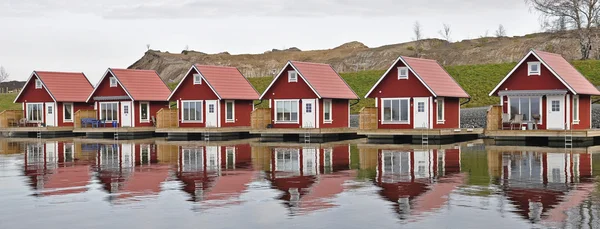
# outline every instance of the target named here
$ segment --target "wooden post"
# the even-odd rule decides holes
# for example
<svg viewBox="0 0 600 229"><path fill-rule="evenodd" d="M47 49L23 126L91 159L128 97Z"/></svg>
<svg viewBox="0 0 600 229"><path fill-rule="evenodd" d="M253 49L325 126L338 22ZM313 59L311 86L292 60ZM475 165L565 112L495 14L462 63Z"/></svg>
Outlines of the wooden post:
<svg viewBox="0 0 600 229"><path fill-rule="evenodd" d="M498 105L493 105L492 107L491 105L487 112L487 119L486 130L499 130L502 125L502 106Z"/></svg>

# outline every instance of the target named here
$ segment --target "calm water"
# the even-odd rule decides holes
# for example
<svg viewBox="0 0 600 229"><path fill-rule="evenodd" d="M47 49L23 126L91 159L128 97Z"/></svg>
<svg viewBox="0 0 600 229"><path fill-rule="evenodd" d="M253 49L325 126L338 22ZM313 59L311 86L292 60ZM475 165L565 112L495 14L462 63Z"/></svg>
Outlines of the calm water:
<svg viewBox="0 0 600 229"><path fill-rule="evenodd" d="M600 174L600 159L587 148L573 150L525 147L485 146L479 143L447 146L435 146L371 145L362 143L309 145L265 144L249 141L217 144L167 142L160 140L97 143L89 140L75 139L56 141L27 141L15 139L0 141L0 228L362 228L541 228L550 227L583 228L600 228L600 190L594 176Z"/></svg>

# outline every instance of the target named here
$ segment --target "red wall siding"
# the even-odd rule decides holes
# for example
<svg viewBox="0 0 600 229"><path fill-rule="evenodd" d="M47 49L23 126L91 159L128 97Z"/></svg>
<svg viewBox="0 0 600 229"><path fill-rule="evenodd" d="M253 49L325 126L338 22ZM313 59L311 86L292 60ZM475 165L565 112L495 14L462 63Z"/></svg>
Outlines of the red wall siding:
<svg viewBox="0 0 600 229"><path fill-rule="evenodd" d="M579 95L579 124L574 124L572 128L575 129L590 129L591 127L591 97L588 95ZM573 114L573 106L572 104L570 108L571 116L571 120L573 120L574 119ZM571 96L571 100L572 102L572 98Z"/></svg>
<svg viewBox="0 0 600 229"><path fill-rule="evenodd" d="M251 124L251 120L250 115L253 109L253 100L234 100L234 114L235 122L231 123L226 123L226 107L225 100L221 100L220 105L221 107L219 117L221 120L221 127L229 127L244 126L249 127Z"/></svg>
<svg viewBox="0 0 600 229"><path fill-rule="evenodd" d="M143 122L145 123L140 122L140 105L139 107L140 102L146 102L144 101L136 101L134 105L133 110L135 112L133 118L135 123L135 127L151 127L153 126L152 121L152 117L156 118L156 114L160 109L164 108L168 109L169 107L169 103L168 101L160 102L162 101L157 101L149 102L150 109L149 120L151 122Z"/></svg>
<svg viewBox="0 0 600 229"><path fill-rule="evenodd" d="M263 99L303 99L318 98L316 94L312 90L298 74L298 82L288 83L288 71L293 70L293 68L289 67L284 71L283 71L281 76L274 82L272 86L269 90L265 95Z"/></svg>
<svg viewBox="0 0 600 229"><path fill-rule="evenodd" d="M202 84L193 85L193 79L192 75L197 73L194 69L184 78L181 84L178 89L174 93L172 97L171 96L171 101L180 100L217 100L218 98L204 80L203 80Z"/></svg>
<svg viewBox="0 0 600 229"><path fill-rule="evenodd" d="M93 93L92 98L95 96L127 96L127 94L123 88L118 83L117 87L110 87L110 77L112 77L111 73L107 73L106 77L104 78L98 86L95 92Z"/></svg>
<svg viewBox="0 0 600 229"><path fill-rule="evenodd" d="M58 126L73 126L73 122L64 122L64 111L63 104L65 103L59 102L56 108L57 112L56 113L58 121ZM79 110L93 110L93 104L81 103L72 103L73 105L73 112L72 116L74 121L75 112Z"/></svg>
<svg viewBox="0 0 600 229"><path fill-rule="evenodd" d="M332 123L324 123L324 111L323 100L319 100L319 122L321 128L342 128L349 127L349 104L348 100L340 99L332 99Z"/></svg>
<svg viewBox="0 0 600 229"><path fill-rule="evenodd" d="M567 88L543 65L541 65L541 76L527 76L528 68L527 62L532 61L538 61L534 56L530 56L522 65L518 67L508 79L499 87L498 91L505 90L505 89L512 90L550 90L557 89L566 90Z"/></svg>
<svg viewBox="0 0 600 229"><path fill-rule="evenodd" d="M37 79L38 78L34 75L29 82L24 88L19 99L15 102L54 102L54 101L50 95L46 90L45 88L35 89L35 79Z"/></svg>
<svg viewBox="0 0 600 229"><path fill-rule="evenodd" d="M429 91L419 80L413 73L409 71L409 75L408 79L397 79L398 75L397 67L404 67L405 65L400 62L387 74L379 84L368 97L373 98L387 98L410 97L426 97L433 96Z"/></svg>
<svg viewBox="0 0 600 229"><path fill-rule="evenodd" d="M460 118L460 102L459 98L444 98L444 118L445 120L444 124L437 124L437 104L434 98L433 111L433 128L459 128Z"/></svg>

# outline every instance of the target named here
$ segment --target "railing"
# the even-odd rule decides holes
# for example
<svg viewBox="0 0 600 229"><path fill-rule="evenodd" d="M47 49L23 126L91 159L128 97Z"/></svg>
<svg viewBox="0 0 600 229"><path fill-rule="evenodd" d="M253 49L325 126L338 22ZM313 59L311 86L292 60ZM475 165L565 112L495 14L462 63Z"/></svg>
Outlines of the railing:
<svg viewBox="0 0 600 229"><path fill-rule="evenodd" d="M162 108L157 112L156 117L156 128L175 128L179 127L179 116L178 109L170 109Z"/></svg>
<svg viewBox="0 0 600 229"><path fill-rule="evenodd" d="M251 112L251 127L254 129L264 129L268 127L266 126L272 123L271 110L270 108L258 108Z"/></svg>
<svg viewBox="0 0 600 229"><path fill-rule="evenodd" d="M378 129L378 119L377 108L375 107L364 107L360 110L359 115L359 129L364 130L374 129Z"/></svg>
<svg viewBox="0 0 600 229"><path fill-rule="evenodd" d="M503 124L502 123L502 106L498 105L493 105L488 109L487 114L487 120L486 131L499 130L500 130Z"/></svg>
<svg viewBox="0 0 600 229"><path fill-rule="evenodd" d="M0 128L16 127L20 126L19 125L20 120L24 118L24 114L22 110L7 110L0 112Z"/></svg>
<svg viewBox="0 0 600 229"><path fill-rule="evenodd" d="M74 119L74 128L81 128L81 120L84 118L90 118L97 119L97 114L96 110L79 110L75 112Z"/></svg>

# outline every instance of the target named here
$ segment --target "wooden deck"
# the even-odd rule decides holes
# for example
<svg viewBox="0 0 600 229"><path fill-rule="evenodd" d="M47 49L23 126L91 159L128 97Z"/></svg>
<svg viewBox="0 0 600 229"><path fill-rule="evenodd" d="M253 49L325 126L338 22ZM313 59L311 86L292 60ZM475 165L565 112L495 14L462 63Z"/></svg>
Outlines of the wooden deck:
<svg viewBox="0 0 600 229"><path fill-rule="evenodd" d="M422 135L426 133L430 136L445 136L468 135L474 135L483 134L484 130L481 128L464 128L460 129L430 129L426 130L420 129L376 129L358 130L357 135L378 136L411 136Z"/></svg>
<svg viewBox="0 0 600 229"><path fill-rule="evenodd" d="M308 147L323 148L342 145L357 144L362 144L366 143L366 139L362 138L364 139L357 139L347 140L335 141L320 143L307 143L285 142L261 142L259 141L255 142L251 142L251 146L256 147Z"/></svg>
<svg viewBox="0 0 600 229"><path fill-rule="evenodd" d="M256 142L260 139L256 138L251 138L235 140L219 141L201 141L203 140L197 141L170 141L166 139L162 138L158 138L160 139L156 139L155 144L158 145L181 146L185 147L204 146L228 146L244 144L253 144L251 143Z"/></svg>
<svg viewBox="0 0 600 229"><path fill-rule="evenodd" d="M600 129L588 129L586 130L566 130L568 131L562 130L488 130L485 132L485 136L490 137L563 137L567 134L571 134L575 138L591 138L600 136Z"/></svg>
<svg viewBox="0 0 600 229"><path fill-rule="evenodd" d="M359 149L368 149L401 150L405 150L409 151L410 150L421 149L425 148L423 144L372 144L367 143L363 144L357 144ZM481 138L480 139L474 140L449 144L436 145L430 144L425 147L428 149L435 149L439 150L452 149L463 146L469 146L479 144L484 144L484 142Z"/></svg>
<svg viewBox="0 0 600 229"><path fill-rule="evenodd" d="M206 128L200 128L184 127L180 127L178 128L158 128L156 129L156 133L207 133L236 133L249 132L251 131L251 127L234 127Z"/></svg>
<svg viewBox="0 0 600 229"><path fill-rule="evenodd" d="M559 147L554 147L532 146L504 146L490 145L486 145L486 151L513 152L536 152L559 153L566 153L589 154L593 154L600 153L600 146L580 147L569 148Z"/></svg>
<svg viewBox="0 0 600 229"><path fill-rule="evenodd" d="M359 130L356 128L266 128L264 129L253 129L249 132L252 134L308 134L306 133L313 134L346 134L355 133Z"/></svg>
<svg viewBox="0 0 600 229"><path fill-rule="evenodd" d="M72 127L10 127L8 128L0 128L0 132L61 132L72 131L75 129Z"/></svg>
<svg viewBox="0 0 600 229"><path fill-rule="evenodd" d="M75 133L116 133L114 132L121 133L128 133L147 132L155 132L155 128L153 127L123 127L119 128L107 127L101 127L99 128L77 128L73 129L74 134Z"/></svg>

